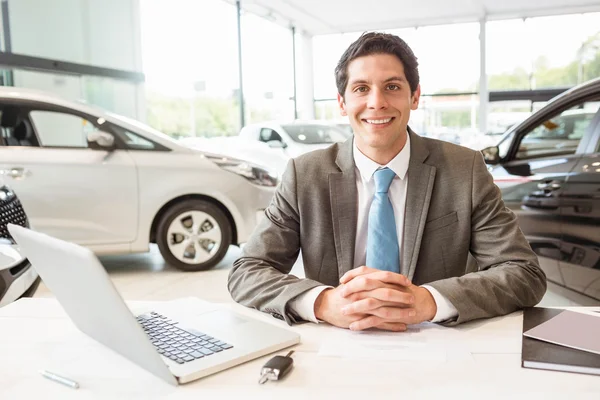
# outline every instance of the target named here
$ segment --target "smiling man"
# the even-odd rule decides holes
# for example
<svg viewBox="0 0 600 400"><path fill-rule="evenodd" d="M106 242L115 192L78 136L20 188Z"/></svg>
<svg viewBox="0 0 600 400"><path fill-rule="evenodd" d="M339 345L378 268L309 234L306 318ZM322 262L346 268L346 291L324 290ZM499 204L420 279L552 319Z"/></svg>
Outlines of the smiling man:
<svg viewBox="0 0 600 400"><path fill-rule="evenodd" d="M266 214L230 271L228 286L234 300L292 323L300 321L327 322L338 327L360 330L373 328L403 332L409 324L431 321L451 325L475 319L502 315L539 302L546 290L546 279L513 214L505 206L480 153L448 143L420 137L408 127L410 112L418 108L420 91L417 59L407 44L397 36L381 33L365 33L344 52L335 71L341 115L347 115L354 132L354 139L291 160ZM301 251L306 278L302 279L288 274Z"/></svg>

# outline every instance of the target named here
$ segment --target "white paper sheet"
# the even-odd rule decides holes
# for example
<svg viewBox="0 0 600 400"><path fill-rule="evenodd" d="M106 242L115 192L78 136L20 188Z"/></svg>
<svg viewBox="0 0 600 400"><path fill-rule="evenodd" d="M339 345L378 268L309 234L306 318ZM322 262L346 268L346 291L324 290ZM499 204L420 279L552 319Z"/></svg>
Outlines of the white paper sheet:
<svg viewBox="0 0 600 400"><path fill-rule="evenodd" d="M367 331L361 332L342 331L335 337L324 342L319 349L319 356L330 357L339 357L353 359L386 360L393 361L408 361L427 364L441 364L452 361L472 360L471 355L466 347L452 343L456 336L452 329L429 323L425 323L409 327L406 332Z"/></svg>

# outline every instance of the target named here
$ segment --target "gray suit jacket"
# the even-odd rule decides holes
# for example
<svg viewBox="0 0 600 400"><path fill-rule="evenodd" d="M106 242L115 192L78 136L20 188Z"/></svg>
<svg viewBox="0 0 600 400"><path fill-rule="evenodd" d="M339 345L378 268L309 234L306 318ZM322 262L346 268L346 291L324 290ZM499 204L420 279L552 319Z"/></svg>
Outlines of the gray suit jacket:
<svg viewBox="0 0 600 400"><path fill-rule="evenodd" d="M504 206L500 193L485 165L481 153L449 143L420 137L410 130L411 146L403 243L401 251L401 272L418 285L429 284L449 300L458 310L458 318L446 324L451 325L474 319L502 315L539 302L546 291L546 277L518 225L515 215ZM339 286L339 277L353 268L357 219L357 193L352 140L325 149L311 152L290 161L266 214L244 248L242 257L235 261L229 276L228 287L234 301L264 311L291 324L300 320L287 305L290 300L312 288L321 285ZM299 279L289 273L301 250L306 279Z"/></svg>

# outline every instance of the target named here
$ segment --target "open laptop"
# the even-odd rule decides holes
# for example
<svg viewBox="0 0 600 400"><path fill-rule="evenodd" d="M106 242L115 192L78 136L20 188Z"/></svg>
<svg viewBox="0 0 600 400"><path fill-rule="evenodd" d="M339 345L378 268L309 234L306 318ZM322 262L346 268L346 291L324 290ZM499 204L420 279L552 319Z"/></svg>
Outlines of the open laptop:
<svg viewBox="0 0 600 400"><path fill-rule="evenodd" d="M91 251L78 245L60 240L10 223L8 230L47 286L53 293L75 325L84 333L132 361L148 371L174 385L185 383L231 367L298 343L300 339L299 335L286 329L251 319L204 301L193 302L193 307L169 307L168 302L134 316L117 291L101 263Z"/></svg>

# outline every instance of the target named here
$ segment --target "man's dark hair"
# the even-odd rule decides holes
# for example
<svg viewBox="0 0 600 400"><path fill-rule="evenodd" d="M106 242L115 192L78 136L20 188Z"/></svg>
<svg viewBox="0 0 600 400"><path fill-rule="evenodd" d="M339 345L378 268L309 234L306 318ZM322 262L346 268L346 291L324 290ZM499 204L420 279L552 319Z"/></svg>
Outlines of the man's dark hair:
<svg viewBox="0 0 600 400"><path fill-rule="evenodd" d="M406 42L397 36L390 34L375 32L365 32L354 42L348 47L340 59L335 69L335 76L338 93L343 97L348 83L348 73L347 69L350 62L357 58L375 54L388 54L396 56L403 64L405 75L408 81L412 94L416 91L419 81L418 62L413 52Z"/></svg>

